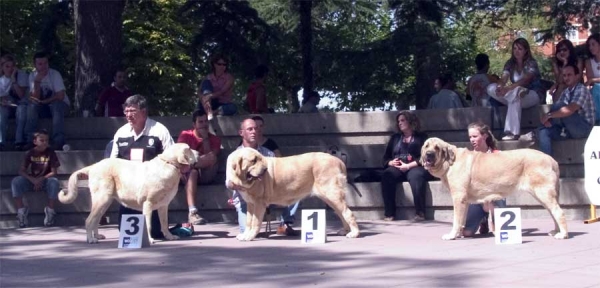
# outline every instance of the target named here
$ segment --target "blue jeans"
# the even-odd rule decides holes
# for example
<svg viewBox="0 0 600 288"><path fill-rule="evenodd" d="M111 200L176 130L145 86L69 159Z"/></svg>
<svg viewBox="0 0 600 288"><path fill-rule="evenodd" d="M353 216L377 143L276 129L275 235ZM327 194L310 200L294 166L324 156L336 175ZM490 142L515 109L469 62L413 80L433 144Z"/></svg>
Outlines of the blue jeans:
<svg viewBox="0 0 600 288"><path fill-rule="evenodd" d="M238 220L240 232L241 234L245 231L247 215L247 203L240 198L240 202L236 205L235 205L238 216ZM294 224L295 218L295 214L299 206L299 202L296 203L287 207L283 212L280 218L281 224L286 223L290 225Z"/></svg>
<svg viewBox="0 0 600 288"><path fill-rule="evenodd" d="M552 126L548 127L543 126L539 128L537 134L540 150L548 155L552 156L552 140L585 138L589 135L593 126L585 120L586 119L577 112L576 112L569 116L564 118L554 118L550 119ZM554 112L567 105L563 103L556 103L551 106L550 112ZM565 129L566 137L560 136L563 128Z"/></svg>
<svg viewBox="0 0 600 288"><path fill-rule="evenodd" d="M22 197L25 192L32 192L34 188L33 183L26 178L22 176L17 176L12 180L11 185L12 194L13 198ZM45 190L48 196L48 199L57 199L60 188L60 184L59 179L52 177L45 179L42 183L42 190Z"/></svg>
<svg viewBox="0 0 600 288"><path fill-rule="evenodd" d="M28 100L25 96L17 102L17 107L0 106L0 144L5 144L7 139L8 125L8 120L12 113L15 113L16 123L17 124L15 136L15 144L23 144L25 141L24 129L26 120Z"/></svg>
<svg viewBox="0 0 600 288"><path fill-rule="evenodd" d="M468 208L466 221L464 229L466 231L470 231L473 235L479 227L480 223L485 219L488 214L483 208L483 204L469 204ZM494 208L506 208L506 199L501 200L493 201Z"/></svg>
<svg viewBox="0 0 600 288"><path fill-rule="evenodd" d="M37 128L38 124L38 119L41 117L52 117L52 142L55 149L62 147L65 143L64 126L64 118L69 106L61 100L62 101L54 101L48 104L43 104L29 103L27 107L27 116L25 127L25 132L27 139L27 143L33 143L33 134Z"/></svg>

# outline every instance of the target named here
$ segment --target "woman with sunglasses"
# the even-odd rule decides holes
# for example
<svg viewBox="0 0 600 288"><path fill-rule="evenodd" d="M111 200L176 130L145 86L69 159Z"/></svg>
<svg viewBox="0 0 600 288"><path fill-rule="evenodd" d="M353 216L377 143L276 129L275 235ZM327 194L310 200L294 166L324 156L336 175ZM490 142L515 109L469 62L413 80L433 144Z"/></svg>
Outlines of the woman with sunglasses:
<svg viewBox="0 0 600 288"><path fill-rule="evenodd" d="M213 110L221 109L220 115L233 115L237 112L237 108L232 100L234 79L227 69L228 63L227 59L221 54L216 54L210 60L212 71L200 84L198 110L202 109L205 110L210 121L213 117Z"/></svg>
<svg viewBox="0 0 600 288"><path fill-rule="evenodd" d="M553 86L549 90L552 96L553 102L554 104L559 99L566 86L562 78L563 78L560 71L566 66L570 64L577 66L580 70L578 71L583 71L583 61L577 57L574 46L570 40L565 39L560 41L556 46L555 56L552 60L553 71L555 78L555 82Z"/></svg>
<svg viewBox="0 0 600 288"><path fill-rule="evenodd" d="M590 35L586 42L587 49L589 54L589 59L586 60L586 76L587 80L585 84L586 86L591 87L591 91L592 97L594 101L596 109L596 125L600 125L600 33L597 33Z"/></svg>

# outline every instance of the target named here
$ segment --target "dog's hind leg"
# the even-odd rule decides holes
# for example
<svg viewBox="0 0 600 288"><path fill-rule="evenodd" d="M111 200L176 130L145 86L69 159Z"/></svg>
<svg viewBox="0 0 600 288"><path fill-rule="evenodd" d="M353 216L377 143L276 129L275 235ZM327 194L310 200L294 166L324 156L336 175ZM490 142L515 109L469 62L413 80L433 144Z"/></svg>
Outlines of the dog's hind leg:
<svg viewBox="0 0 600 288"><path fill-rule="evenodd" d="M343 226L343 230L339 231L338 234L344 235L349 238L356 238L360 235L360 231L357 223L352 211L348 207L345 200L345 191L342 187L346 186L344 182L343 185L345 186L336 185L329 185L325 187L319 187L315 194L334 210L336 214L342 222Z"/></svg>
<svg viewBox="0 0 600 288"><path fill-rule="evenodd" d="M569 237L564 212L558 203L558 194L553 188L551 189L538 188L532 193L535 198L549 211L554 222L555 226L554 230L550 231L549 235L557 239L566 239Z"/></svg>
<svg viewBox="0 0 600 288"><path fill-rule="evenodd" d="M100 218L107 210L111 203L112 199L107 193L103 193L99 191L96 192L92 191L92 206L90 214L86 220L86 224L87 242L91 244L94 243L98 243L98 240L104 239L106 238L98 233L98 229Z"/></svg>

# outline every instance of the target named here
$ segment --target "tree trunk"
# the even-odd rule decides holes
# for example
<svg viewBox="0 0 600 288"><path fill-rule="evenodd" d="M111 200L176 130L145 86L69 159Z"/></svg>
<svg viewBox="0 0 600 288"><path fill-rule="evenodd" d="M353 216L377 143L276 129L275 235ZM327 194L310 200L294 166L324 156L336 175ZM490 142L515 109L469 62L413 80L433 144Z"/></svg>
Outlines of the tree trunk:
<svg viewBox="0 0 600 288"><path fill-rule="evenodd" d="M416 77L416 85L415 90L416 100L415 98L416 109L426 109L431 96L435 93L433 85L435 80L439 76L441 67L441 45L439 36L435 25L418 19L414 24L415 46L414 61Z"/></svg>
<svg viewBox="0 0 600 288"><path fill-rule="evenodd" d="M98 97L103 88L110 86L116 69L121 65L122 55L122 16L125 4L124 0L99 1L94 0L74 0L74 11L76 42L75 95L75 107L79 116L83 110L93 111Z"/></svg>
<svg viewBox="0 0 600 288"><path fill-rule="evenodd" d="M303 67L303 94L304 96L313 90L313 78L312 55L312 17L311 13L312 7L312 0L299 0L300 24L300 43L302 55Z"/></svg>

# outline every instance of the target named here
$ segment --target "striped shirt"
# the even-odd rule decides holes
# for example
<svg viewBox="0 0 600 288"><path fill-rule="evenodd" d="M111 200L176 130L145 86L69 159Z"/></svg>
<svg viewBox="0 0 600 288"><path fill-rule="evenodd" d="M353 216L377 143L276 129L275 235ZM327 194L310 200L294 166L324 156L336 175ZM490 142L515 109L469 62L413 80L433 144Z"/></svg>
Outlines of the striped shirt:
<svg viewBox="0 0 600 288"><path fill-rule="evenodd" d="M565 89L562 93L560 98L557 102L568 105L571 103L576 103L581 107L577 111L586 121L592 125L594 125L595 119L595 108L590 91L581 83L577 83L575 87Z"/></svg>

